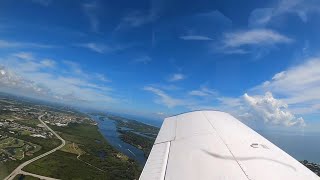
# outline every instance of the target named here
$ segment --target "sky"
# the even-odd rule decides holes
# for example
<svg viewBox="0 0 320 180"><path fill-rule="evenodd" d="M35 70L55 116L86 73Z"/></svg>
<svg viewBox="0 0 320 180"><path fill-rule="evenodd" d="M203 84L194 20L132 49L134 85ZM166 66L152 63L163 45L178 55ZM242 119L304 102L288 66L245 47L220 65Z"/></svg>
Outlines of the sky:
<svg viewBox="0 0 320 180"><path fill-rule="evenodd" d="M155 119L161 119L174 114L199 109L214 109L229 112L252 127L302 131L320 131L320 56L319 52L320 4L319 0L266 0L262 1L250 0L222 0L218 1L206 0L193 1L189 0L141 0L137 1L125 0L78 0L0 0L0 91L20 95L99 110L119 112L138 115Z"/></svg>

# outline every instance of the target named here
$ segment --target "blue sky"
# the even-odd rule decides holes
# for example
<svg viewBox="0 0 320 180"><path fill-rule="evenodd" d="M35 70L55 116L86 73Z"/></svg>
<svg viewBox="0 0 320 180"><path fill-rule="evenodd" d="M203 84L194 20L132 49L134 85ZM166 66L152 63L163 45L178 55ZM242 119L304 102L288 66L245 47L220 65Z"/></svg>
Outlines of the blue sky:
<svg viewBox="0 0 320 180"><path fill-rule="evenodd" d="M138 1L120 0L98 1L19 0L1 0L0 8L0 83L2 91L80 106L139 115L160 119L169 115L195 109L217 109L229 112L250 124L287 127L308 127L310 131L319 128L320 77L319 34L320 2L315 0L304 1L298 0L247 1L216 1L202 0L198 1L154 0Z"/></svg>

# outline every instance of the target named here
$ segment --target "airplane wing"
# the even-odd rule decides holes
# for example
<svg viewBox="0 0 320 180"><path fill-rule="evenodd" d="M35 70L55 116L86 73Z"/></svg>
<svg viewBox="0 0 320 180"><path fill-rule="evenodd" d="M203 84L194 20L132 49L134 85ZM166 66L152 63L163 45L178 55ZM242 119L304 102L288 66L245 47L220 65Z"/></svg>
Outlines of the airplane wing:
<svg viewBox="0 0 320 180"><path fill-rule="evenodd" d="M141 175L139 180L221 180L219 179L228 180L295 180L319 180L320 178L296 160L256 132L248 127L232 116L226 113L218 111L195 111L166 118L157 137L149 157Z"/></svg>

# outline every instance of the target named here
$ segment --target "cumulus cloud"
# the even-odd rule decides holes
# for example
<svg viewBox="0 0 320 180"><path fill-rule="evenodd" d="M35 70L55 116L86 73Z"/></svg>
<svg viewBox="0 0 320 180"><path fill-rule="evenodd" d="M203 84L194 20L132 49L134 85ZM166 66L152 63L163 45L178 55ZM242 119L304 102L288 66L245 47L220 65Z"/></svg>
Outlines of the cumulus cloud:
<svg viewBox="0 0 320 180"><path fill-rule="evenodd" d="M262 120L266 123L274 124L275 125L296 126L305 126L304 118L300 117L298 118L288 110L288 105L282 101L274 98L272 94L273 93L268 92L263 96L249 96L248 94L244 94L243 99L245 103L247 106L247 111L246 116L249 117L253 118L256 120Z"/></svg>
<svg viewBox="0 0 320 180"><path fill-rule="evenodd" d="M320 103L320 58L310 58L312 59L302 60L303 63L293 66L284 71L278 73L273 76L273 78L268 81L263 82L262 84L255 87L251 89L252 92L259 93L263 92L270 91L277 95L282 97L283 100L293 108L294 112L302 114L313 113L317 112L319 110L316 105Z"/></svg>
<svg viewBox="0 0 320 180"><path fill-rule="evenodd" d="M176 74L172 74L169 78L168 81L170 82L174 82L182 80L186 78L187 77L183 74L179 73L174 73Z"/></svg>
<svg viewBox="0 0 320 180"><path fill-rule="evenodd" d="M147 86L143 88L146 91L152 92L152 93L158 96L158 99L155 100L156 103L167 106L168 108L172 108L183 104L183 101L179 99L174 98L168 95L168 94L161 90L150 86Z"/></svg>
<svg viewBox="0 0 320 180"><path fill-rule="evenodd" d="M47 89L47 88L36 83L34 81L28 80L18 75L14 72L8 69L4 66L0 64L0 89L3 91L13 93L11 92L15 92L19 94L23 94L24 93L18 91L22 89L23 89L24 92L30 93L31 96L38 96L36 95L49 96L51 93L51 91Z"/></svg>
<svg viewBox="0 0 320 180"><path fill-rule="evenodd" d="M92 106L101 103L115 103L114 98L109 94L114 90L103 83L109 82L105 76L101 74L87 72L77 63L70 61L64 61L62 64L48 58L40 58L31 53L33 58L31 59L21 53L17 53L4 58L0 59L0 64L5 64L6 67L2 65L0 69L0 90L11 93L42 99L67 103L75 105L84 105L83 103ZM57 68L63 65L66 65L66 71L61 71ZM16 54L20 54L20 56L16 56Z"/></svg>

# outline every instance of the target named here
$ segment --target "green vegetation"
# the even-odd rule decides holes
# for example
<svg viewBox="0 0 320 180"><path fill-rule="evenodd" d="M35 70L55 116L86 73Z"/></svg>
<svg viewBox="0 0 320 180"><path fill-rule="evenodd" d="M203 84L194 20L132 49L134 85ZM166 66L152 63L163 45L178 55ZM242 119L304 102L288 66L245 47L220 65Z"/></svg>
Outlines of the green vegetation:
<svg viewBox="0 0 320 180"><path fill-rule="evenodd" d="M15 177L14 180L39 180L41 179L31 176L19 175Z"/></svg>
<svg viewBox="0 0 320 180"><path fill-rule="evenodd" d="M147 136L151 137L156 138L157 135L159 131L159 128L149 125L139 122L135 120L125 118L113 115L108 115L107 117L112 120L115 120L117 123L117 127L120 128L127 128L133 131L138 132Z"/></svg>
<svg viewBox="0 0 320 180"><path fill-rule="evenodd" d="M103 177L107 177L108 174L104 172L99 171L94 168L89 166L84 163L79 162L79 161L76 157L76 155L69 153L61 151L58 151L54 153L39 160L34 163L29 165L25 168L24 169L25 171L30 172L41 175L62 179L103 179Z"/></svg>
<svg viewBox="0 0 320 180"><path fill-rule="evenodd" d="M16 122L22 125L29 126L27 127L37 128L37 125L40 124L39 120L35 118L36 119L17 119Z"/></svg>
<svg viewBox="0 0 320 180"><path fill-rule="evenodd" d="M108 144L98 130L96 126L88 124L69 124L69 127L64 127L52 126L52 129L60 134L62 138L63 138L70 143L75 143L84 153L77 160L77 154L72 153L63 151L58 151L43 158L25 167L23 170L40 175L63 179L138 179L141 170L133 160L122 158L123 155L119 154L113 147Z"/></svg>
<svg viewBox="0 0 320 180"><path fill-rule="evenodd" d="M81 155L86 153L80 148L79 147L76 143L74 143L67 141L65 146L60 150L62 151L72 153L78 155L80 154Z"/></svg>
<svg viewBox="0 0 320 180"><path fill-rule="evenodd" d="M60 142L58 139L48 139L33 137L26 135L11 134L7 132L9 130L5 129L1 129L0 131L0 135L4 135L8 136L7 140L3 139L0 143L2 144L0 148L0 158L2 154L3 155L7 156L9 152L3 150L5 149L3 148L14 148L10 151L9 155L14 157L17 159L15 160L3 162L0 162L0 179L4 178L8 175L20 164L30 159L46 152L58 146L59 146ZM20 160L22 154L22 148L26 148L23 150L26 152L24 157ZM3 144L6 143L9 142L12 144Z"/></svg>
<svg viewBox="0 0 320 180"><path fill-rule="evenodd" d="M149 155L153 146L154 142L155 139L151 139L134 133L130 131L117 130L122 134L120 136L121 140L136 147L140 149L144 152L144 156L147 158Z"/></svg>

